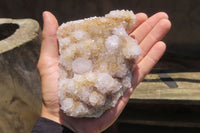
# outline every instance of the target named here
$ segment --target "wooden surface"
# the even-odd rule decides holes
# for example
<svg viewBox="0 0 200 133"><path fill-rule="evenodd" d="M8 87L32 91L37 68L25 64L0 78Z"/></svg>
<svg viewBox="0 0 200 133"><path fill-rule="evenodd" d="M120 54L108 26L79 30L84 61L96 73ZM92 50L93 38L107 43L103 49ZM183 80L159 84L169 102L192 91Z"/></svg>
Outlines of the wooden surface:
<svg viewBox="0 0 200 133"><path fill-rule="evenodd" d="M167 77L160 78L159 76L161 73L152 74L148 74L144 80L139 85L135 90L131 97L131 99L147 99L151 100L155 99L160 100L191 100L200 101L200 72L175 72L171 73L165 73L164 76L166 75L169 77L165 78ZM166 83L171 82L172 86L174 85L175 87L169 87L171 86ZM177 86L175 86L176 83Z"/></svg>
<svg viewBox="0 0 200 133"><path fill-rule="evenodd" d="M187 133L188 131L195 132L200 132L200 118L199 114L200 110L200 71L187 70L188 72L178 69L174 71L168 72L162 69L157 69L159 70L154 71L146 76L146 77L135 90L131 97L128 104L117 121L118 125L122 124L134 126L134 125L149 128L143 132L152 132L154 127L156 130L161 129L157 132L163 132L163 129L170 130L178 130L182 133ZM134 130L134 129L129 128L129 131ZM124 128L127 129L127 127ZM142 129L139 130L142 131Z"/></svg>
<svg viewBox="0 0 200 133"><path fill-rule="evenodd" d="M184 101L158 100L143 100L131 99L129 103L124 110L117 121L116 127L121 128L121 124L125 126L124 129L129 131L134 131L139 127L145 127L147 129L146 130L139 128L137 132L150 133L156 133L153 131L157 131L159 133L169 133L173 132L180 133L199 133L200 131L200 114L199 116L200 108L200 104L196 102L192 102ZM126 126L129 125L129 127ZM175 132L178 131L180 132Z"/></svg>

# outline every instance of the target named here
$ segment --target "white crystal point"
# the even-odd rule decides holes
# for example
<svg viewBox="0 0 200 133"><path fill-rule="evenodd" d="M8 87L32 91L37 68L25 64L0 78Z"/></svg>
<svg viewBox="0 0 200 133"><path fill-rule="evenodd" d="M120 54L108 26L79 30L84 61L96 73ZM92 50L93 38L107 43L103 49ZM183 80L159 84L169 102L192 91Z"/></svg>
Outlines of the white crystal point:
<svg viewBox="0 0 200 133"><path fill-rule="evenodd" d="M98 91L102 93L103 94L111 92L114 88L114 82L115 84L114 80L111 75L110 75L106 73L101 73L97 75L99 76L98 77L96 81L95 87L97 87Z"/></svg>
<svg viewBox="0 0 200 133"><path fill-rule="evenodd" d="M118 100L123 94L126 89L131 87L132 73L134 64L139 56L141 51L137 41L128 35L130 31L132 31L136 18L132 11L124 10L116 10L111 12L103 17L94 17L81 20L73 21L63 24L58 28L57 35L59 43L59 70L58 91L58 95L61 107L66 115L74 117L100 117L105 110L115 106Z"/></svg>
<svg viewBox="0 0 200 133"><path fill-rule="evenodd" d="M116 51L119 47L120 43L119 37L115 35L111 35L113 36L110 36L106 39L105 44L106 48L108 51L108 52L112 53Z"/></svg>
<svg viewBox="0 0 200 133"><path fill-rule="evenodd" d="M138 44L137 45L137 41L132 38L133 37L128 36L126 37L125 38L126 42L127 42L125 46L122 51L123 54L126 59L133 59L137 60L141 52L141 50Z"/></svg>
<svg viewBox="0 0 200 133"><path fill-rule="evenodd" d="M75 39L79 40L83 39L87 37L87 33L81 30L78 30L74 32L73 35Z"/></svg>
<svg viewBox="0 0 200 133"><path fill-rule="evenodd" d="M71 110L71 112L74 105L74 100L71 98L65 98L65 100L63 102L63 106L60 108L63 110Z"/></svg>
<svg viewBox="0 0 200 133"><path fill-rule="evenodd" d="M74 73L82 74L83 73L88 72L92 70L92 62L93 61L82 58L78 58L72 62L72 68Z"/></svg>
<svg viewBox="0 0 200 133"><path fill-rule="evenodd" d="M90 94L89 101L92 106L103 106L105 103L105 96L100 94L95 91L94 91Z"/></svg>
<svg viewBox="0 0 200 133"><path fill-rule="evenodd" d="M113 29L113 34L120 36L127 36L128 34L125 30L123 26L124 25L121 25Z"/></svg>

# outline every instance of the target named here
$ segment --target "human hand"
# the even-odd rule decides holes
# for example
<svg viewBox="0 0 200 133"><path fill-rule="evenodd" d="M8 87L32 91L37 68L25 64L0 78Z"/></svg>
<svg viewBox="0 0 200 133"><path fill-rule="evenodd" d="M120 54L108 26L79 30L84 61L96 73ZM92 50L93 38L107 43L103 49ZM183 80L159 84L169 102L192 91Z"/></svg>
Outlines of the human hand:
<svg viewBox="0 0 200 133"><path fill-rule="evenodd" d="M43 12L44 27L43 32L43 37L40 56L38 64L38 69L41 77L42 91L43 100L41 116L62 124L76 132L84 133L87 132L93 133L102 131L109 127L119 116L128 102L129 98L136 86L140 83L162 56L166 48L165 43L160 41L169 30L171 26L171 24L166 13L158 13L149 18L144 13L140 13L136 15L137 21L136 26L130 36L134 37L138 42L142 50L142 54L138 61L134 72L133 73L133 87L127 90L124 94L119 100L116 106L106 111L101 117L97 118L75 118L66 116L60 109L59 102L57 94L58 78L58 55L59 57L58 48L58 43L56 35L58 24L56 18L49 12Z"/></svg>

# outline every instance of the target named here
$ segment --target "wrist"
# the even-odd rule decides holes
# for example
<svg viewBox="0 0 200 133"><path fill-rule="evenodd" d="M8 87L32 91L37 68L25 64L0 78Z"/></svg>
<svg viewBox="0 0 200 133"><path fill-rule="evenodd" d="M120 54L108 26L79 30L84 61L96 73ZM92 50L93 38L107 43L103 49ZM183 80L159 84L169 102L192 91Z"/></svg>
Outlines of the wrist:
<svg viewBox="0 0 200 133"><path fill-rule="evenodd" d="M59 111L57 112L53 112L48 110L45 106L45 105L42 104L42 106L41 117L49 119L58 123L61 124L60 118L59 115Z"/></svg>
<svg viewBox="0 0 200 133"><path fill-rule="evenodd" d="M70 126L65 123L61 122L61 118L60 115L59 110L53 110L55 111L49 110L43 103L42 106L41 117L51 120L61 125L63 125L72 131L74 131Z"/></svg>

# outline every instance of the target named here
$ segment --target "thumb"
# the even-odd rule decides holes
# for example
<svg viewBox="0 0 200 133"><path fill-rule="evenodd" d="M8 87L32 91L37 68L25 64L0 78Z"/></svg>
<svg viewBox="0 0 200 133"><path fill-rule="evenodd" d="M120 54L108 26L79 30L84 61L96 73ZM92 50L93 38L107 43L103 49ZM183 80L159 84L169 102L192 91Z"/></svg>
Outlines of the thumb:
<svg viewBox="0 0 200 133"><path fill-rule="evenodd" d="M56 33L58 28L58 24L57 20L53 14L47 11L46 11L44 12L43 13L43 22L44 22L43 26L42 41L41 52L40 56L43 58L58 58L58 43Z"/></svg>

